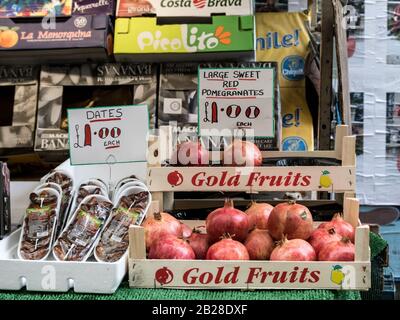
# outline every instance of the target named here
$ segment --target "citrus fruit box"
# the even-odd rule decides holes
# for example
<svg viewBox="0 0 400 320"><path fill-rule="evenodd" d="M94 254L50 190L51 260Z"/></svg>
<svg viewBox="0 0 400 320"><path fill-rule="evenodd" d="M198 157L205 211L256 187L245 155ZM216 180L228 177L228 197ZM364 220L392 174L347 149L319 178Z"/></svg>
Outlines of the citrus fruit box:
<svg viewBox="0 0 400 320"><path fill-rule="evenodd" d="M111 17L103 15L81 15L60 19L56 19L49 17L42 19L25 21L25 19L0 19L0 52L2 64L20 64L61 63L69 62L70 63L83 63L89 61L105 62L109 59L112 53L113 27Z"/></svg>
<svg viewBox="0 0 400 320"><path fill-rule="evenodd" d="M371 269L369 239L369 225L361 225L359 218L359 202L355 197L355 136L348 136L348 126L338 126L336 130L335 149L326 151L294 152L268 151L262 152L263 158L312 158L335 159L341 163L335 166L292 166L272 167L268 166L252 167L205 166L199 167L162 166L173 150L168 128L160 127L160 135L150 139L149 148L147 184L152 195L153 203L147 214L174 208L174 192L245 192L249 193L287 191L323 191L335 194L343 194L343 209L344 219L355 227L355 261L237 261L191 260L158 260L146 258L146 252L144 228L139 226L131 226L130 231L129 270L129 282L131 287L150 288L215 289L323 289L346 290L368 290L371 285ZM190 227L204 225L203 220L182 220ZM202 201L191 199L192 207L201 208ZM315 199L310 201L320 204L324 201ZM317 227L318 221L313 226Z"/></svg>
<svg viewBox="0 0 400 320"><path fill-rule="evenodd" d="M87 293L97 293L110 294L116 291L127 272L127 253L118 261L110 263L96 261L93 256L84 262L64 261L57 261L52 253L44 260L37 261L23 260L19 259L17 250L21 232L21 227L0 241L0 290L20 290L24 288L29 291L54 292L66 292L72 289L74 292ZM75 166L71 166L69 159L55 169L69 174L78 183L96 177L114 186L121 179L132 174L143 179L146 173L146 163L129 163L113 164L111 175L109 165ZM15 193L10 196L21 200L12 209L13 224L21 221L29 202L29 191L24 194L17 194L18 189L14 188Z"/></svg>
<svg viewBox="0 0 400 320"><path fill-rule="evenodd" d="M114 54L117 61L197 61L223 60L244 61L254 60L255 55L254 46L254 15L246 16L213 16L205 23L183 23L159 24L157 17L150 17L117 18L115 28Z"/></svg>
<svg viewBox="0 0 400 320"><path fill-rule="evenodd" d="M79 14L94 14L113 15L115 7L115 0L66 0L60 1L48 0L36 1L28 0L26 1L4 0L0 2L0 18L27 18L44 17L50 15L57 17L66 17Z"/></svg>

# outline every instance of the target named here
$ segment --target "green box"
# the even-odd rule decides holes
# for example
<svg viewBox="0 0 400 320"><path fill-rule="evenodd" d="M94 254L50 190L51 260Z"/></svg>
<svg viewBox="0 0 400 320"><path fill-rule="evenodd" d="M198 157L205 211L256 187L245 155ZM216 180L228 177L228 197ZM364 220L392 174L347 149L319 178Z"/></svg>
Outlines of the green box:
<svg viewBox="0 0 400 320"><path fill-rule="evenodd" d="M210 23L182 24L170 24L158 25L155 17L120 18L116 20L115 32L114 53L117 61L173 61L208 60L224 60L241 61L254 59L254 16L213 16Z"/></svg>

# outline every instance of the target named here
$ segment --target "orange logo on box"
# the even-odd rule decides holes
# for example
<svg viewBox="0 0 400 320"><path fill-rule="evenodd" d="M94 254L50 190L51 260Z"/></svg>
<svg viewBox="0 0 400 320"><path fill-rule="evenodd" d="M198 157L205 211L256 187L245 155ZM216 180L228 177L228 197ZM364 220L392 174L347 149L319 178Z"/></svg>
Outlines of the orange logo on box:
<svg viewBox="0 0 400 320"><path fill-rule="evenodd" d="M19 40L19 36L17 32L18 28L19 27L14 28L2 27L0 27L0 48L11 48L15 46L17 44Z"/></svg>

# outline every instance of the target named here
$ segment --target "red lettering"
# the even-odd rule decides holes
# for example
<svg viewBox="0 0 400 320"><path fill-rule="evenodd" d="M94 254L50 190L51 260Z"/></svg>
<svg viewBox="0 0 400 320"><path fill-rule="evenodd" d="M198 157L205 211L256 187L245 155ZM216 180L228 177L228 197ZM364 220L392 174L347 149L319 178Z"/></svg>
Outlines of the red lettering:
<svg viewBox="0 0 400 320"><path fill-rule="evenodd" d="M268 272L268 276L269 275L273 276L272 282L275 283L279 282L283 283L287 281L286 277L288 272L284 271L282 273L278 271L277 271L275 272Z"/></svg>
<svg viewBox="0 0 400 320"><path fill-rule="evenodd" d="M250 268L249 270L249 274L247 279L246 282L247 283L253 283L253 278L257 278L260 273L260 271L263 269L259 268Z"/></svg>
<svg viewBox="0 0 400 320"><path fill-rule="evenodd" d="M312 279L309 279L308 282L313 283L315 283L319 281L320 277L320 271L312 271L310 274L310 275Z"/></svg>
<svg viewBox="0 0 400 320"><path fill-rule="evenodd" d="M213 277L212 273L208 272L207 272L200 274L199 280L201 284L207 284L211 282L213 278Z"/></svg>
<svg viewBox="0 0 400 320"><path fill-rule="evenodd" d="M284 186L289 186L291 185L291 181L292 175L294 173L290 172L289 172L287 176L285 178Z"/></svg>
<svg viewBox="0 0 400 320"><path fill-rule="evenodd" d="M294 178L293 184L291 185L296 186L300 185L299 184L299 180L301 177L301 173L297 173Z"/></svg>
<svg viewBox="0 0 400 320"><path fill-rule="evenodd" d="M203 186L204 182L204 177L206 173L204 172L198 172L193 176L191 181L192 183L192 185L199 187L199 186Z"/></svg>
<svg viewBox="0 0 400 320"><path fill-rule="evenodd" d="M292 283L296 282L297 280L297 272L299 268L297 267L298 266L294 267L294 272L293 270L290 274L290 277L289 282Z"/></svg>
<svg viewBox="0 0 400 320"><path fill-rule="evenodd" d="M228 171L223 171L222 174L219 184L219 186L224 186L226 182L227 172Z"/></svg>
<svg viewBox="0 0 400 320"><path fill-rule="evenodd" d="M240 267L234 267L234 271L227 273L225 277L224 278L224 282L225 284L232 283L237 283L238 281L238 274Z"/></svg>
<svg viewBox="0 0 400 320"><path fill-rule="evenodd" d="M304 176L302 180L303 180L301 184L301 186L309 186L311 182L311 176Z"/></svg>
<svg viewBox="0 0 400 320"><path fill-rule="evenodd" d="M206 184L208 186L215 186L218 182L218 178L215 176L209 176L211 177L207 177Z"/></svg>
<svg viewBox="0 0 400 320"><path fill-rule="evenodd" d="M248 182L247 182L246 186L248 186L252 187L254 183L258 178L260 176L260 172L252 172L249 176Z"/></svg>
<svg viewBox="0 0 400 320"><path fill-rule="evenodd" d="M239 186L240 182L240 174L236 174L238 175L234 175L233 177L229 178L228 182L228 186Z"/></svg>
<svg viewBox="0 0 400 320"><path fill-rule="evenodd" d="M299 281L300 283L304 283L306 281L306 277L308 273L308 268L304 268L302 271Z"/></svg>
<svg viewBox="0 0 400 320"><path fill-rule="evenodd" d="M214 282L217 284L218 284L222 282L222 274L224 267L219 267L218 266L217 271L218 269L216 277Z"/></svg>
<svg viewBox="0 0 400 320"><path fill-rule="evenodd" d="M273 176L271 178L270 186L280 186L282 183L282 176L277 176L279 177Z"/></svg>
<svg viewBox="0 0 400 320"><path fill-rule="evenodd" d="M194 284L196 282L197 278L197 276L191 276L189 280L189 276L192 271L198 272L200 270L197 268L191 268L184 273L183 278L184 283L189 284Z"/></svg>

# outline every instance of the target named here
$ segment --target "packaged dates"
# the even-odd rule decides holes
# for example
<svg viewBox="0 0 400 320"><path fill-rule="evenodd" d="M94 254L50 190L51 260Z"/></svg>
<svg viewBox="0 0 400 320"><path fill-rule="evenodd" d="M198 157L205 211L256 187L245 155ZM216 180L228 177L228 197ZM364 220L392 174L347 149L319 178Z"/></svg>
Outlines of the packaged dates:
<svg viewBox="0 0 400 320"><path fill-rule="evenodd" d="M53 248L53 254L57 260L66 261L84 261L88 259L92 252L98 238L105 226L111 215L112 203L107 199L109 198L99 195L89 195L81 203L58 238Z"/></svg>
<svg viewBox="0 0 400 320"><path fill-rule="evenodd" d="M37 189L30 194L30 204L26 211L18 248L18 255L20 259L29 260L43 260L48 256L51 250L52 244L56 229L56 224L61 204L61 195L56 189L50 188Z"/></svg>
<svg viewBox="0 0 400 320"><path fill-rule="evenodd" d="M129 246L129 227L132 225L139 225L145 216L151 201L151 195L146 189L138 186L126 189L121 193L119 198L116 203L116 207L113 212L113 215L110 221L106 226L95 249L95 256L98 261L105 262L115 262L121 259L127 251Z"/></svg>

